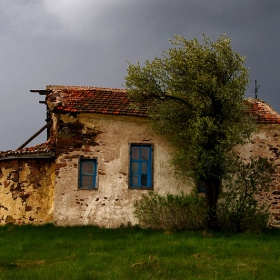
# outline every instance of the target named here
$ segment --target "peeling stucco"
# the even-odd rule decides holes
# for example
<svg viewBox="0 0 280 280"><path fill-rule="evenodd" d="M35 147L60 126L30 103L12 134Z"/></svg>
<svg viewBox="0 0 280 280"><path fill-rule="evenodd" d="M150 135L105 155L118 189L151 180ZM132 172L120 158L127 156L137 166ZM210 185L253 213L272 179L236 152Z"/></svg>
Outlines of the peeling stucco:
<svg viewBox="0 0 280 280"><path fill-rule="evenodd" d="M18 159L19 160L3 161L0 162L0 168L1 172L0 181L0 224L10 223L12 222L18 224L27 224L31 223L36 224L50 223L53 219L53 202L54 176L54 164L50 160Z"/></svg>
<svg viewBox="0 0 280 280"><path fill-rule="evenodd" d="M57 151L59 155L56 160L56 176L54 202L54 222L58 225L67 225L90 224L106 227L117 227L123 224L134 224L138 222L133 213L135 201L140 199L142 194L147 192L147 190L136 190L128 189L128 163L129 143L152 143L154 146L154 191L161 193L171 192L172 193L178 193L181 189L186 192L190 191L190 187L185 182L178 180L174 177L174 171L169 162L171 151L169 144L149 130L147 119L134 117L106 116L99 114L78 114L75 118L71 117L63 118L63 127L68 127L69 138L74 128L70 127L75 123L79 123L83 125L80 129L81 134L94 135L94 145L82 145L78 148L73 147L77 146L72 139L73 149L66 153ZM78 190L78 157L80 156L98 159L98 176L97 189L91 190ZM58 126L57 131L61 130Z"/></svg>

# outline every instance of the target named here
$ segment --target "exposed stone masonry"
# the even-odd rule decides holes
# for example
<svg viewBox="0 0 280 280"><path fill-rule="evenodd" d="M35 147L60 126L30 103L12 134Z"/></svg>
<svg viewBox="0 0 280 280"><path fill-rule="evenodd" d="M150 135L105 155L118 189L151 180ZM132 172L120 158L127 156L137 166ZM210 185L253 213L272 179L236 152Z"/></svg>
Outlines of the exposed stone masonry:
<svg viewBox="0 0 280 280"><path fill-rule="evenodd" d="M270 208L271 213L273 214L271 222L271 225L279 227L280 225L280 136L280 128L278 124L262 124L258 126L258 132L253 135L250 141L247 145L238 148L238 149L242 157L248 158L256 156L260 156L265 157L271 160L276 164L277 168L276 173L273 179L271 186L264 186L264 190L258 194L258 199L261 201L266 203ZM268 188L270 191L263 191Z"/></svg>
<svg viewBox="0 0 280 280"><path fill-rule="evenodd" d="M88 128L86 127L75 118L75 116L69 115L70 122L63 121L60 117L60 115L55 116L58 118L56 132L57 130L56 147L56 154L57 156L61 154L82 149L83 146L93 146L97 145L96 140L97 135L101 133L101 132L94 129Z"/></svg>
<svg viewBox="0 0 280 280"><path fill-rule="evenodd" d="M33 223L40 224L52 222L53 216L52 201L53 203L53 179L54 163L49 159L22 159L17 160L0 161L0 224L10 223L23 224Z"/></svg>

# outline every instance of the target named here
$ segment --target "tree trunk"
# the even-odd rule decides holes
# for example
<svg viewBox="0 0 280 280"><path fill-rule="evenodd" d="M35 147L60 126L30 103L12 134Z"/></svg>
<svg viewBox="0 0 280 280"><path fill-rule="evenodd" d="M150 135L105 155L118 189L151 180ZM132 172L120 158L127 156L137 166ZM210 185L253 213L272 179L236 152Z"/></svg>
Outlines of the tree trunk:
<svg viewBox="0 0 280 280"><path fill-rule="evenodd" d="M209 228L216 229L218 228L217 221L217 216L216 212L217 204L220 188L221 180L219 179L208 179L204 181L206 182L205 183L206 197L208 205L208 216L207 227Z"/></svg>

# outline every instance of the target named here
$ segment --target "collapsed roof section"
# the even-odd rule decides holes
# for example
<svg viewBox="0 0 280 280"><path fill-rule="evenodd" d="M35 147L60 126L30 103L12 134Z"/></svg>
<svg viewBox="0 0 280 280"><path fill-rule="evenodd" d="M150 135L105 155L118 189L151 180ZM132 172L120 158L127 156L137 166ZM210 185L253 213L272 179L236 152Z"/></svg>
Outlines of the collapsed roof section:
<svg viewBox="0 0 280 280"><path fill-rule="evenodd" d="M51 138L49 140L44 143L30 147L23 148L15 150L10 150L3 152L0 151L0 161L3 160L20 159L22 158L27 159L50 158L54 158L55 156L55 139Z"/></svg>

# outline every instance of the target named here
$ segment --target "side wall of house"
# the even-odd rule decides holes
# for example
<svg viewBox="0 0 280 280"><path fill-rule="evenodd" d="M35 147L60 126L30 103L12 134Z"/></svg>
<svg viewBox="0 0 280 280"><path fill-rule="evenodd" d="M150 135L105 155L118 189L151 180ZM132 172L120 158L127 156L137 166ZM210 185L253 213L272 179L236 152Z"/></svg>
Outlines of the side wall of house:
<svg viewBox="0 0 280 280"><path fill-rule="evenodd" d="M57 148L56 175L54 203L54 223L58 225L83 225L88 224L114 228L123 225L138 223L133 213L135 201L140 199L143 193L147 193L148 190L128 189L129 143L153 143L153 163L154 167L153 178L154 191L163 194L167 192L178 193L182 190L186 192L192 189L181 181L175 179L173 170L169 162L171 149L167 143L148 129L148 122L146 118L142 118L119 116L111 116L99 114L80 114L75 116L65 115L56 115L54 123L57 127ZM98 162L97 188L92 190L78 190L78 157L97 158Z"/></svg>
<svg viewBox="0 0 280 280"><path fill-rule="evenodd" d="M8 160L0 161L0 224L12 223L19 224L38 224L51 223L53 220L53 201L54 179L54 162L52 162L48 159L14 159Z"/></svg>
<svg viewBox="0 0 280 280"><path fill-rule="evenodd" d="M277 166L277 171L275 177L271 186L270 191L266 192L261 192L259 196L259 200L266 202L270 206L270 210L273 215L273 219L271 224L275 226L280 226L280 125L274 124L266 124L264 125L259 125L258 133L255 133L248 144L238 148L238 150L244 158L248 158L258 156L266 157L274 161Z"/></svg>

